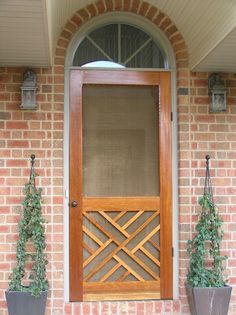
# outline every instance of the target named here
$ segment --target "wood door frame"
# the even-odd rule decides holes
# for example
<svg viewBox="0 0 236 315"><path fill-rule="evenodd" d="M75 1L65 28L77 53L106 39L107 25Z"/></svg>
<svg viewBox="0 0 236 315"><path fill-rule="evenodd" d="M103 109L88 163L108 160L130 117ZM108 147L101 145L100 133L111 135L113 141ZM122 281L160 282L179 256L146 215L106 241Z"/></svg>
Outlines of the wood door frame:
<svg viewBox="0 0 236 315"><path fill-rule="evenodd" d="M70 77L70 134L77 134L80 138L76 142L71 136L69 142L69 153L70 175L75 169L79 170L78 176L70 176L70 211L69 218L70 228L69 237L70 295L70 301L83 301L83 282L82 278L83 270L82 266L83 260L82 246L78 249L74 251L74 244L82 244L83 236L82 229L78 229L78 225L82 227L82 201L81 194L78 193L82 186L82 149L81 145L82 141L82 95L81 91L83 84L131 85L138 86L151 85L159 87L159 93L160 115L159 123L160 136L159 140L160 146L160 183L160 205L161 209L165 209L161 215L161 251L166 254L161 256L161 266L164 266L160 269L161 289L161 299L171 299L173 294L173 268L172 245L172 181L169 179L172 178L171 127L171 73L166 71L161 72L147 71L123 70L85 70L71 70ZM75 199L78 203L78 207L72 208L71 203ZM165 107L164 111L162 103Z"/></svg>

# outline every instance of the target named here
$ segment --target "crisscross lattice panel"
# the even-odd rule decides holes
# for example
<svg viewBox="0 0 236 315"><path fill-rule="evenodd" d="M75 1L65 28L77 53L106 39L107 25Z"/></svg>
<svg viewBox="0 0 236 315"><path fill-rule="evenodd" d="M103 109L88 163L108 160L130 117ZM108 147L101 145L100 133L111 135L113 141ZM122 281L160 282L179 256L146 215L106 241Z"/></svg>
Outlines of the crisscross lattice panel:
<svg viewBox="0 0 236 315"><path fill-rule="evenodd" d="M142 210L138 211L101 211L87 211L83 213L84 218L83 223L83 255L84 259L83 266L84 273L83 274L84 282L88 283L95 282L103 283L112 282L134 282L159 281L160 273L160 227L159 212L151 210L147 211Z"/></svg>

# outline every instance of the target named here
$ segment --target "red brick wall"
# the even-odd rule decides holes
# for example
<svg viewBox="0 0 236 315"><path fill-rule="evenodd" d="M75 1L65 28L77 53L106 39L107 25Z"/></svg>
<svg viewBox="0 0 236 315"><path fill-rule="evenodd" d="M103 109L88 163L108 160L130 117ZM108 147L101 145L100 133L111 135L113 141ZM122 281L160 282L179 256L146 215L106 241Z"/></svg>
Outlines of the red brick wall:
<svg viewBox="0 0 236 315"><path fill-rule="evenodd" d="M36 153L36 167L40 176L38 184L43 187L44 197L43 213L47 221L47 249L49 258L48 275L51 290L47 308L47 315L80 315L112 314L116 315L189 314L184 286L188 262L186 251L186 241L191 237L199 208L196 204L197 198L202 192L205 161L204 158L207 153L211 155L212 174L217 203L225 221L224 227L226 232L223 248L229 257L227 271L232 285L236 284L236 244L235 240L236 222L235 172L236 140L235 126L236 118L236 77L224 73L224 79L228 88L228 109L226 113L208 114L209 103L207 85L208 73L189 73L188 68L188 57L184 41L176 27L167 16L156 8L138 0L99 0L76 13L66 25L59 38L55 56L55 65L50 69L36 69L39 89L37 95L39 107L37 111L19 111L20 89L24 68L0 68L0 184L0 214L0 315L7 315L4 292L8 285L9 271L14 267L15 259L16 224L19 216L20 203L22 199L22 186L28 178L30 155ZM76 303L64 303L63 256L63 143L64 71L65 53L71 39L79 27L94 16L115 10L128 11L145 17L162 29L171 43L176 56L177 68L178 149L179 199L179 273L179 301L159 301ZM233 291L231 302L231 315L236 313L236 296Z"/></svg>
<svg viewBox="0 0 236 315"><path fill-rule="evenodd" d="M22 200L22 187L28 179L29 175L30 157L32 153L36 153L36 167L39 178L36 183L43 187L43 212L48 224L46 225L47 247L49 261L48 270L50 285L53 289L51 295L56 298L50 303L53 309L59 303L62 310L63 306L62 296L63 290L63 208L62 204L63 198L63 116L63 103L57 100L57 96L53 92L53 70L35 69L37 73L38 87L37 101L39 106L37 111L19 111L20 97L20 86L22 82L24 68L0 68L0 144L1 148L0 153L0 192L0 214L0 262L0 314L8 314L4 311L5 307L4 291L8 286L9 271L15 266L15 247L17 226L16 224L19 217L20 204Z"/></svg>

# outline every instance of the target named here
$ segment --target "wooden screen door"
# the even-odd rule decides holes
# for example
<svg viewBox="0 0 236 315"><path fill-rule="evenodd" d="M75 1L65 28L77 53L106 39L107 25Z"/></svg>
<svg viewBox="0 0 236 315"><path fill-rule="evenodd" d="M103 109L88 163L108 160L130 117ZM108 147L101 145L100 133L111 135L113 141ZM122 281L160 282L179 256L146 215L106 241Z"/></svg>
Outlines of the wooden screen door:
<svg viewBox="0 0 236 315"><path fill-rule="evenodd" d="M172 233L171 126L170 73L126 70L91 70L72 70L70 76L70 301L93 300L165 299L172 298Z"/></svg>

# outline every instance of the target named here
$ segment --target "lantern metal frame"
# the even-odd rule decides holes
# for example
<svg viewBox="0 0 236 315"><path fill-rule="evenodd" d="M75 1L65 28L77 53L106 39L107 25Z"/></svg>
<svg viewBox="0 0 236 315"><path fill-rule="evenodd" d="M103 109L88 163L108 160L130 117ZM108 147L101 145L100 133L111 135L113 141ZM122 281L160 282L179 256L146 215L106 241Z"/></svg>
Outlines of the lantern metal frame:
<svg viewBox="0 0 236 315"><path fill-rule="evenodd" d="M210 106L209 111L214 113L218 112L222 112L227 110L226 95L227 90L225 86L218 73L214 73L208 78L208 82L209 94L211 98L210 101Z"/></svg>
<svg viewBox="0 0 236 315"><path fill-rule="evenodd" d="M21 87L21 103L20 108L24 110L33 110L37 109L36 97L37 85L36 73L31 69L27 69L24 73L23 78L23 83Z"/></svg>

